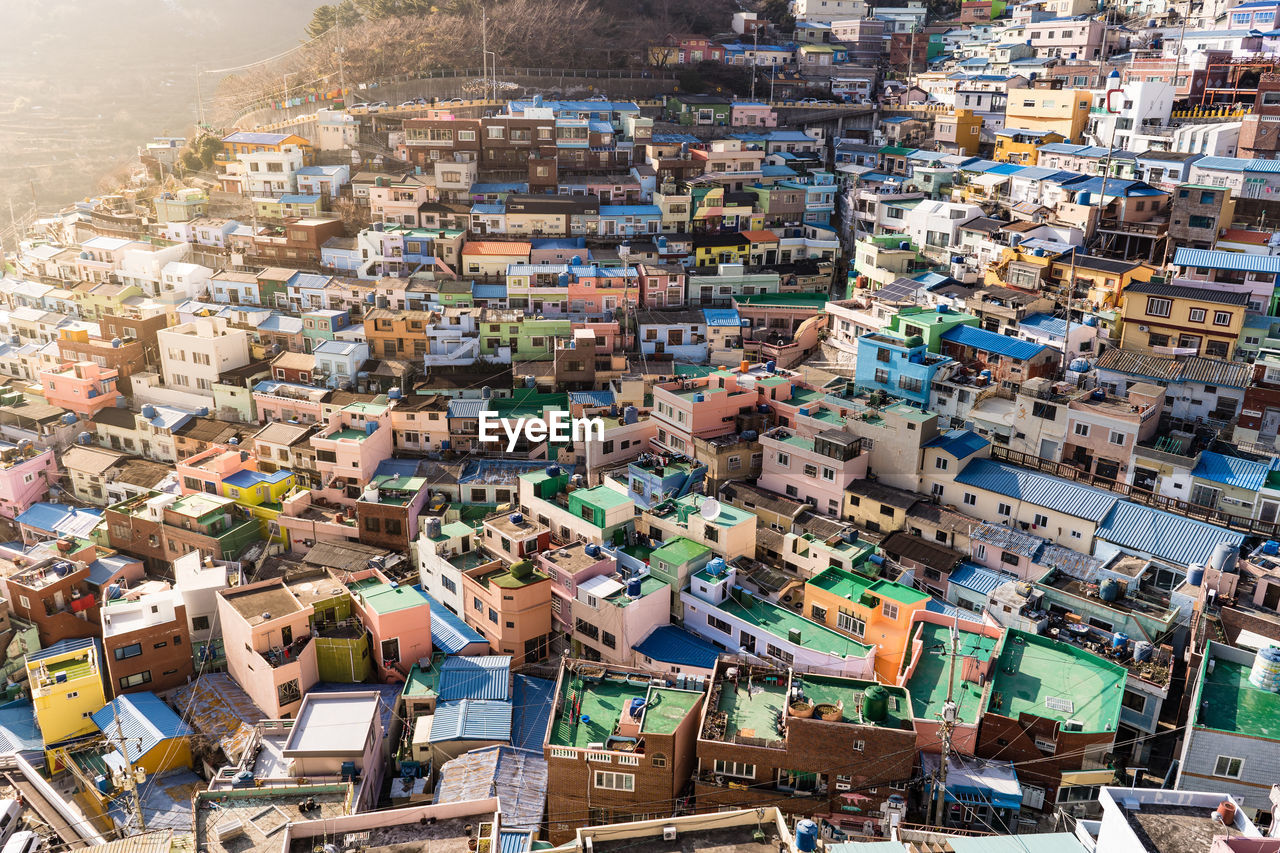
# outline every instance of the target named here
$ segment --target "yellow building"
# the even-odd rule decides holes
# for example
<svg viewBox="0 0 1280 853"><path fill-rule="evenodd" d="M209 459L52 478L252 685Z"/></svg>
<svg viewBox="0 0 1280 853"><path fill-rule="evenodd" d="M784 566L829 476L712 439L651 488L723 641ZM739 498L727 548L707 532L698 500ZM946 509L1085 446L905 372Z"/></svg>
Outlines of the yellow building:
<svg viewBox="0 0 1280 853"><path fill-rule="evenodd" d="M804 594L804 615L817 622L869 645L877 646L875 667L877 676L889 684L896 678L910 630L912 615L926 606L931 596L914 588L883 579L873 580L851 572L832 567L824 570L806 582Z"/></svg>
<svg viewBox="0 0 1280 853"><path fill-rule="evenodd" d="M240 155L267 152L283 152L288 146L297 148L304 152L304 165L314 165L315 149L309 140L296 134L255 132L249 131L236 131L222 138L222 152L217 159L224 161L236 160Z"/></svg>
<svg viewBox="0 0 1280 853"><path fill-rule="evenodd" d="M1074 275L1078 297L1084 299L1101 310L1118 307L1120 294L1132 283L1149 281L1156 272L1154 267L1138 262L1078 255L1074 263ZM1073 266L1071 253L1065 253L1052 259L1049 274L1050 280L1057 285L1064 285L1072 273Z"/></svg>
<svg viewBox="0 0 1280 853"><path fill-rule="evenodd" d="M70 738L94 733L98 730L91 716L106 704L106 699L99 648L92 638L62 640L46 649L26 655L26 668L37 723L46 747Z"/></svg>
<svg viewBox="0 0 1280 853"><path fill-rule="evenodd" d="M273 472L265 472L248 469L243 469L223 479L221 486L223 496L233 499L260 522L264 537L270 533L270 523L278 518L282 511L282 503L284 496L294 489L297 481L294 473L287 469L279 469ZM287 543L287 534L281 529L271 540Z"/></svg>
<svg viewBox="0 0 1280 853"><path fill-rule="evenodd" d="M1068 141L1079 141L1088 122L1093 95L1090 91L1077 89L1035 88L1010 90L1006 107L1005 126L1030 131L1054 131Z"/></svg>
<svg viewBox="0 0 1280 853"><path fill-rule="evenodd" d="M139 692L120 696L93 715L93 720L111 746L123 757L126 749L131 767L143 769L148 775L194 766L190 742L192 730L172 709L153 693Z"/></svg>
<svg viewBox="0 0 1280 853"><path fill-rule="evenodd" d="M1001 162L1007 162L1027 166L1035 166L1038 160L1038 146L1053 143L1064 142L1063 134L1053 130L1031 130L1007 126L996 132L996 145L994 153L994 159Z"/></svg>
<svg viewBox="0 0 1280 853"><path fill-rule="evenodd" d="M1141 281L1124 289L1121 302L1121 348L1139 353L1166 356L1172 354L1169 348L1176 348L1199 356L1222 359L1233 359L1248 306L1248 294L1195 286Z"/></svg>
<svg viewBox="0 0 1280 853"><path fill-rule="evenodd" d="M958 109L947 115L939 115L935 120L935 138L941 150L950 153L972 156L978 155L981 140L981 130L984 124L983 118L969 109Z"/></svg>

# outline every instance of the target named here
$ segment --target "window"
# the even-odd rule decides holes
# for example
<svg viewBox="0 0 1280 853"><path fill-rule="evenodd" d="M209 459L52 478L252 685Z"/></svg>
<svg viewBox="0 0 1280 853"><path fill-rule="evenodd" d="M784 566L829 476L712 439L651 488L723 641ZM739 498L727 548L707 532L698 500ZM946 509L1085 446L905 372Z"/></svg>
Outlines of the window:
<svg viewBox="0 0 1280 853"><path fill-rule="evenodd" d="M889 619L896 620L899 614L899 609L897 605L889 602L885 602L882 607L882 612L885 617Z"/></svg>
<svg viewBox="0 0 1280 853"><path fill-rule="evenodd" d="M1147 699L1143 694L1132 691L1126 690L1123 695L1122 702L1123 707L1134 711L1140 714L1144 713L1146 708Z"/></svg>
<svg viewBox="0 0 1280 853"><path fill-rule="evenodd" d="M819 622L826 622L827 611L826 608L815 604L811 606L811 612L813 620Z"/></svg>
<svg viewBox="0 0 1280 853"><path fill-rule="evenodd" d="M150 670L139 673L125 676L119 679L120 686L125 689L146 684L151 682L152 678Z"/></svg>
<svg viewBox="0 0 1280 853"><path fill-rule="evenodd" d="M977 497L975 493L963 492L963 503L967 506L976 506L977 501Z"/></svg>
<svg viewBox="0 0 1280 853"><path fill-rule="evenodd" d="M1193 308L1189 312L1189 321L1193 323L1202 323L1205 321L1206 313L1205 309Z"/></svg>
<svg viewBox="0 0 1280 853"><path fill-rule="evenodd" d="M791 653L785 651L771 644L767 644L766 649L766 654L789 665L793 663L794 657Z"/></svg>
<svg viewBox="0 0 1280 853"><path fill-rule="evenodd" d="M1038 418L1050 420L1055 420L1058 410L1056 406L1040 401L1033 402L1032 415Z"/></svg>
<svg viewBox="0 0 1280 853"><path fill-rule="evenodd" d="M191 628L195 631L204 631L210 629L210 620L208 616L193 616L191 623Z"/></svg>
<svg viewBox="0 0 1280 853"><path fill-rule="evenodd" d="M1239 779L1242 771L1243 759L1234 757L1220 755L1217 758L1213 775L1228 778Z"/></svg>
<svg viewBox="0 0 1280 853"><path fill-rule="evenodd" d="M1230 325L1232 317L1231 312L1223 311L1216 311L1214 314L1213 324L1217 326L1226 326Z"/></svg>
<svg viewBox="0 0 1280 853"><path fill-rule="evenodd" d="M1011 515L1011 505L1004 503L998 503L997 510L997 515L1004 517L1007 517Z"/></svg>
<svg viewBox="0 0 1280 853"><path fill-rule="evenodd" d="M842 608L838 611L837 618L837 628L845 631L856 637L862 637L865 633L865 621L856 616L851 612Z"/></svg>
<svg viewBox="0 0 1280 853"><path fill-rule="evenodd" d="M634 774L622 773L610 771L595 771L594 788L630 792L634 791Z"/></svg>
<svg viewBox="0 0 1280 853"><path fill-rule="evenodd" d="M708 614L706 618L709 626L722 633L732 635L732 627L726 622L712 615Z"/></svg>
<svg viewBox="0 0 1280 853"><path fill-rule="evenodd" d="M651 756L651 763L653 767L665 767L667 762L665 754L657 753Z"/></svg>
<svg viewBox="0 0 1280 853"><path fill-rule="evenodd" d="M1037 527L1047 528L1049 525L1049 518L1040 514L1035 514L1033 520L1033 525Z"/></svg>
<svg viewBox="0 0 1280 853"><path fill-rule="evenodd" d="M935 468L938 470L944 471L948 470L949 462L946 458L940 456L935 458Z"/></svg>
<svg viewBox="0 0 1280 853"><path fill-rule="evenodd" d="M784 453L777 453L777 462L780 467L789 467L789 455Z"/></svg>
<svg viewBox="0 0 1280 853"><path fill-rule="evenodd" d="M133 644L115 649L114 654L116 660L123 660L142 655L142 650L141 643L133 643Z"/></svg>
<svg viewBox="0 0 1280 853"><path fill-rule="evenodd" d="M1148 297L1146 312L1147 315L1167 318L1171 316L1171 300L1167 299L1152 297Z"/></svg>
<svg viewBox="0 0 1280 853"><path fill-rule="evenodd" d="M713 765L713 771L716 775L731 776L737 778L754 779L756 774L756 768L754 764L716 759Z"/></svg>

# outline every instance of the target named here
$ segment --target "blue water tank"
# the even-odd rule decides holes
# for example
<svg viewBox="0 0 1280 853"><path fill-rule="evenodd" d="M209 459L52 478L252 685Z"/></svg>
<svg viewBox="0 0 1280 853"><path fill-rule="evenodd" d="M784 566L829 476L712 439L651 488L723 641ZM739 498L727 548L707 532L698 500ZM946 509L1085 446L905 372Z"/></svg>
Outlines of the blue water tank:
<svg viewBox="0 0 1280 853"><path fill-rule="evenodd" d="M715 557L706 566L707 573L712 577L721 577L726 573L727 565L723 558Z"/></svg>
<svg viewBox="0 0 1280 853"><path fill-rule="evenodd" d="M1072 371L1080 373L1087 372L1090 368L1088 360L1084 358L1076 358L1071 361L1068 368Z"/></svg>
<svg viewBox="0 0 1280 853"><path fill-rule="evenodd" d="M582 258L578 255L574 255L571 261L571 265L576 266L582 266Z"/></svg>
<svg viewBox="0 0 1280 853"><path fill-rule="evenodd" d="M666 237L659 235L656 240L657 248L661 251L665 250L668 242Z"/></svg>
<svg viewBox="0 0 1280 853"><path fill-rule="evenodd" d="M114 348L120 348L123 344L122 339L118 338L113 338L110 345Z"/></svg>
<svg viewBox="0 0 1280 853"><path fill-rule="evenodd" d="M633 719L639 719L640 716L646 704L646 700L642 697L633 697L630 702L630 706L629 708L630 714Z"/></svg>
<svg viewBox="0 0 1280 853"><path fill-rule="evenodd" d="M368 421L365 425L365 432L367 436L372 435L378 428L378 423L375 421Z"/></svg>
<svg viewBox="0 0 1280 853"><path fill-rule="evenodd" d="M1204 575L1204 567L1200 564L1191 564L1188 570L1187 581L1190 586L1198 587L1202 584Z"/></svg>
<svg viewBox="0 0 1280 853"><path fill-rule="evenodd" d="M1134 655L1135 662L1143 662L1151 658L1154 648L1153 644L1147 641L1139 641L1135 644Z"/></svg>
<svg viewBox="0 0 1280 853"><path fill-rule="evenodd" d="M393 387L388 391L388 396L389 400L397 400L401 399L402 395L402 390L398 387Z"/></svg>
<svg viewBox="0 0 1280 853"><path fill-rule="evenodd" d="M771 374L776 373L777 366L775 361L771 360L766 362L765 366L766 372Z"/></svg>
<svg viewBox="0 0 1280 853"><path fill-rule="evenodd" d="M623 411L623 419L626 424L633 424L638 422L639 416L639 409L633 405L627 405Z"/></svg>
<svg viewBox="0 0 1280 853"><path fill-rule="evenodd" d="M818 825L814 821L807 819L802 819L796 824L795 833L795 849L801 853L813 853L817 848L819 833Z"/></svg>
<svg viewBox="0 0 1280 853"><path fill-rule="evenodd" d="M155 406L148 404L142 406L141 411L142 416L148 420L153 419L156 415L156 411Z"/></svg>
<svg viewBox="0 0 1280 853"><path fill-rule="evenodd" d="M558 465L548 465L545 470L545 476L552 478L560 476L561 470Z"/></svg>
<svg viewBox="0 0 1280 853"><path fill-rule="evenodd" d="M61 419L62 423L66 425L74 425L77 421L77 416L73 413L68 412L63 415Z"/></svg>
<svg viewBox="0 0 1280 853"><path fill-rule="evenodd" d="M81 445L88 445L92 443L93 437L92 433L86 431L78 434L77 439L77 443Z"/></svg>
<svg viewBox="0 0 1280 853"><path fill-rule="evenodd" d="M1090 327L1095 327L1097 324L1097 318L1091 315L1085 317L1083 321L1084 325Z"/></svg>
<svg viewBox="0 0 1280 853"><path fill-rule="evenodd" d="M596 558L600 556L601 550L600 546L594 543L589 543L585 546L584 551L588 557Z"/></svg>
<svg viewBox="0 0 1280 853"><path fill-rule="evenodd" d="M240 441L238 437L232 436L228 441L229 446L237 446Z"/></svg>
<svg viewBox="0 0 1280 853"><path fill-rule="evenodd" d="M642 578L638 576L633 576L628 580L626 590L627 596L633 599L637 599L641 596L642 586Z"/></svg>
<svg viewBox="0 0 1280 853"><path fill-rule="evenodd" d="M1129 636L1123 632L1118 632L1113 635L1111 645L1112 649L1121 649L1125 647L1129 640Z"/></svg>
<svg viewBox="0 0 1280 853"><path fill-rule="evenodd" d="M104 775L97 775L94 780L96 788L101 792L105 794L110 793L112 786L110 780Z"/></svg>
<svg viewBox="0 0 1280 853"><path fill-rule="evenodd" d="M509 517L510 522L514 524L518 525L523 523L523 518L522 514L518 513L512 513Z"/></svg>
<svg viewBox="0 0 1280 853"><path fill-rule="evenodd" d="M758 432L754 430L746 430L741 434L741 438L745 441L754 441L758 439Z"/></svg>
<svg viewBox="0 0 1280 853"><path fill-rule="evenodd" d="M1263 543L1262 548L1262 552L1267 555L1275 555L1280 553L1280 543L1273 540L1270 540Z"/></svg>
<svg viewBox="0 0 1280 853"><path fill-rule="evenodd" d="M1120 596L1120 589L1118 581L1112 578L1107 578L1102 581L1099 590L1099 597L1105 602L1115 602Z"/></svg>
<svg viewBox="0 0 1280 853"><path fill-rule="evenodd" d="M698 403L705 401L705 394L698 392L693 396L693 402Z"/></svg>

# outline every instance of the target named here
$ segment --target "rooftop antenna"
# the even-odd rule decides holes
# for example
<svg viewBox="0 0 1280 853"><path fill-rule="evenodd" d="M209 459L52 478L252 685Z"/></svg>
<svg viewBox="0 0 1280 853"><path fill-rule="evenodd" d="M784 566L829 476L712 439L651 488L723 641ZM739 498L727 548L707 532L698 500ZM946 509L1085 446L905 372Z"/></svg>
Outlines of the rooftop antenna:
<svg viewBox="0 0 1280 853"><path fill-rule="evenodd" d="M709 498L700 505L699 512L702 518L707 521L715 521L719 516L721 512L721 505L719 501L714 498Z"/></svg>

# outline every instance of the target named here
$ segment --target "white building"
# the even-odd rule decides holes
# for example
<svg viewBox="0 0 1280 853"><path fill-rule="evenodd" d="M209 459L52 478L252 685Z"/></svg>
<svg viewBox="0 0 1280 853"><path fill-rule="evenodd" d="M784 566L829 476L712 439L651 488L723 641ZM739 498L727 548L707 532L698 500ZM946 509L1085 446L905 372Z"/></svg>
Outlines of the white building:
<svg viewBox="0 0 1280 853"><path fill-rule="evenodd" d="M165 384L176 389L209 398L207 405L212 405L214 386L223 372L246 365L250 360L249 335L245 330L230 328L226 319L219 317L199 317L190 322L158 331L157 341L161 362L161 373Z"/></svg>
<svg viewBox="0 0 1280 853"><path fill-rule="evenodd" d="M1101 146L1114 146L1118 149L1126 149L1134 141L1135 135L1145 127L1162 127L1168 123L1174 99L1174 89L1171 84L1161 81L1141 81L1133 80L1120 86L1119 92L1109 96L1103 91L1094 96L1094 107L1101 110L1092 114L1086 133L1092 143ZM1106 110L1115 108L1114 114Z"/></svg>
<svg viewBox="0 0 1280 853"><path fill-rule="evenodd" d="M792 11L797 22L803 21L821 23L831 23L836 21L860 19L867 16L867 5L865 0L792 0Z"/></svg>
<svg viewBox="0 0 1280 853"><path fill-rule="evenodd" d="M245 195L277 197L284 194L297 192L296 174L304 166L304 151L294 146L287 146L281 151L264 151L241 154L238 158L243 167L241 190Z"/></svg>
<svg viewBox="0 0 1280 853"><path fill-rule="evenodd" d="M974 204L924 200L907 211L903 218L905 232L923 252L946 252L959 244L960 225L983 215L982 208Z"/></svg>

